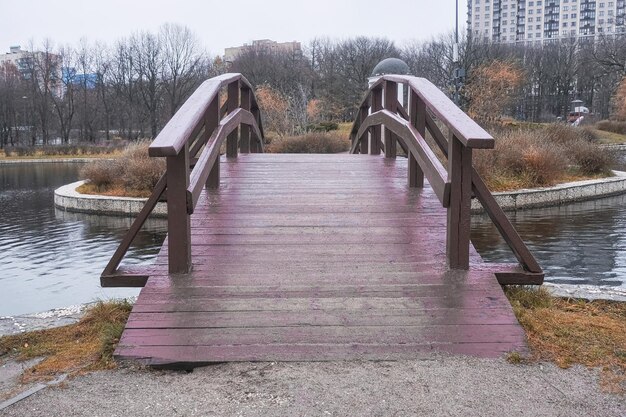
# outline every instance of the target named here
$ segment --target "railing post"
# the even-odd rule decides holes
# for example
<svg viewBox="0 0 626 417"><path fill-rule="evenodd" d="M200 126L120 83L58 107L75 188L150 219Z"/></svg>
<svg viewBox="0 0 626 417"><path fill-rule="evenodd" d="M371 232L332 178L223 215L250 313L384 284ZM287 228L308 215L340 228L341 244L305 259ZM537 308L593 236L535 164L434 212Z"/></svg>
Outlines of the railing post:
<svg viewBox="0 0 626 417"><path fill-rule="evenodd" d="M394 114L397 112L397 105L398 87L396 82L389 81L385 81L384 94L384 108ZM397 148L396 137L389 129L385 127L385 158L396 158Z"/></svg>
<svg viewBox="0 0 626 417"><path fill-rule="evenodd" d="M425 104L414 91L409 88L410 95L409 114L410 123L414 126L424 139L426 136L426 108ZM408 183L409 187L418 188L422 188L424 184L424 174L417 161L415 156L409 150L408 159Z"/></svg>
<svg viewBox="0 0 626 417"><path fill-rule="evenodd" d="M168 264L170 273L185 273L189 272L191 265L191 243L190 220L187 209L187 191L189 184L189 146L187 143L177 156L170 156L166 158L167 177L168 241Z"/></svg>
<svg viewBox="0 0 626 417"><path fill-rule="evenodd" d="M240 128L240 153L250 153L250 128L248 125L242 124ZM241 103L240 107L245 110L250 111L251 107L251 90L246 87L242 87L241 92Z"/></svg>
<svg viewBox="0 0 626 417"><path fill-rule="evenodd" d="M449 267L453 269L469 269L469 253L471 218L472 164L472 149L464 146L455 135L451 135L448 147L448 173L451 184L450 203L447 212L447 254Z"/></svg>
<svg viewBox="0 0 626 417"><path fill-rule="evenodd" d="M368 154L369 150L369 133L365 132L361 138L356 139L359 140L360 152L362 154ZM361 107L358 114L359 120L359 124L362 124L365 119L367 118L369 110L367 107Z"/></svg>
<svg viewBox="0 0 626 417"><path fill-rule="evenodd" d="M219 93L210 104L205 115L205 129L204 133L205 137L204 141L205 145L219 123ZM220 182L220 159L219 156L210 172L206 184L206 188L215 189L219 188Z"/></svg>
<svg viewBox="0 0 626 417"><path fill-rule="evenodd" d="M227 89L228 94L227 101L227 109L229 113L235 111L239 106L240 84L239 80L229 83ZM227 142L226 151L227 157L237 157L238 151L238 144L239 130L237 127L227 138Z"/></svg>
<svg viewBox="0 0 626 417"><path fill-rule="evenodd" d="M261 149L261 144L258 142L262 140L262 139L255 136L257 135L253 133L253 136L250 145L250 152L253 153L259 153ZM254 117L257 124L257 126L261 126L260 120L261 116L260 111L258 107L256 107L252 109L251 108L251 112Z"/></svg>
<svg viewBox="0 0 626 417"><path fill-rule="evenodd" d="M381 125L371 127L371 133L370 154L375 155L379 155L381 150ZM372 92L372 99L371 112L374 113L378 111L382 110L383 102L383 92L382 87L376 87Z"/></svg>

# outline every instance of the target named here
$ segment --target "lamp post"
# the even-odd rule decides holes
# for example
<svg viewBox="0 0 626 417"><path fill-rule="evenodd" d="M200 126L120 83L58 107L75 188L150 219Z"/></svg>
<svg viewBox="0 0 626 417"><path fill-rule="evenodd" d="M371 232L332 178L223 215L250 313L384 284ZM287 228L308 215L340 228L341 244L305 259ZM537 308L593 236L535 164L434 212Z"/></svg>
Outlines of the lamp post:
<svg viewBox="0 0 626 417"><path fill-rule="evenodd" d="M453 73L454 81L454 102L458 107L460 103L460 97L459 93L460 87L460 79L462 75L461 73L462 71L459 67L459 20L458 22L459 14L458 0L455 0L455 42L453 46L453 59L454 69Z"/></svg>
<svg viewBox="0 0 626 417"><path fill-rule="evenodd" d="M23 103L22 129L25 132L26 132L27 119L26 114L26 104L28 97L26 96L24 96L22 97ZM23 134L27 135L26 134L26 133Z"/></svg>

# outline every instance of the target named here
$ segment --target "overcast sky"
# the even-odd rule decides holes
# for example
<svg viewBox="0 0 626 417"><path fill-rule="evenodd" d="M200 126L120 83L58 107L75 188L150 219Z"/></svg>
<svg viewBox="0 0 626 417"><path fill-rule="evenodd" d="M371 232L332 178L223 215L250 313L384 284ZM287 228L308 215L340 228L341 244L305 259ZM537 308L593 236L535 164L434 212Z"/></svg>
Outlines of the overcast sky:
<svg viewBox="0 0 626 417"><path fill-rule="evenodd" d="M155 30L162 24L168 22L186 25L196 33L208 51L214 55L222 55L226 46L237 46L255 39L270 39L278 41L300 41L304 43L316 37L324 36L339 38L361 35L385 37L399 44L412 39L426 39L454 28L455 0L430 1L426 0L248 0L201 1L181 0L101 0L97 1L79 0L50 1L46 0L0 0L0 53L7 52L11 45L27 46L31 39L37 44L47 37L57 44L76 44L83 37L91 41L99 40L110 43L137 30ZM465 20L466 2L460 1L460 22Z"/></svg>

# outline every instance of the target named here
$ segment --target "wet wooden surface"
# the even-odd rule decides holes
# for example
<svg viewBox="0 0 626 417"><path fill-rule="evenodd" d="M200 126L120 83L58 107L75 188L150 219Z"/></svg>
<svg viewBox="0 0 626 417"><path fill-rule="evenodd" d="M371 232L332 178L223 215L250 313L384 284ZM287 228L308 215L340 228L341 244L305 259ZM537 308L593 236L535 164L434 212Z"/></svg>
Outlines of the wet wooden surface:
<svg viewBox="0 0 626 417"><path fill-rule="evenodd" d="M153 272L135 304L115 355L120 358L140 360L148 364L187 367L222 361L386 359L416 358L433 351L493 357L512 351L525 352L525 337L494 274L488 270L450 271L446 266L446 213L427 183L424 189L407 188L407 160L365 155L298 155L244 154L235 159L222 158L220 189L203 193L191 219L193 271L184 275L167 274L167 240L162 249ZM482 262L472 246L471 261L474 265Z"/></svg>

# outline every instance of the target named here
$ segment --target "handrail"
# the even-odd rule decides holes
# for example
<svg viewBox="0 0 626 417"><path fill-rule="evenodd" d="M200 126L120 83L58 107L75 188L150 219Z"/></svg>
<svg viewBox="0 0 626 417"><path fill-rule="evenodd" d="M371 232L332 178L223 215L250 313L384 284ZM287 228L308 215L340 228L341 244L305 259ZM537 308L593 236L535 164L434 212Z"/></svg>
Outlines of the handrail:
<svg viewBox="0 0 626 417"><path fill-rule="evenodd" d="M222 120L209 139L202 152L190 176L190 184L187 190L188 195L187 202L187 213L192 214L198 201L200 194L219 155L221 146L228 135L232 133L241 123L249 126L254 130L254 134L260 137L261 133L256 123L254 116L249 111L239 108Z"/></svg>
<svg viewBox="0 0 626 417"><path fill-rule="evenodd" d="M425 176L448 214L447 235L447 253L449 266L454 269L469 269L469 255L472 193L481 203L492 221L518 260L521 269L497 265L496 275L502 284L539 284L543 282L543 271L472 165L472 149L486 149L495 147L494 138L463 112L441 91L426 79L411 76L395 75L384 75L371 85L359 108L350 133L351 153L362 153L379 154L382 148L387 158L395 158L395 146L398 142L408 155L408 178L410 187L421 187ZM430 133L437 146L448 160L447 171L425 140L426 132ZM397 96L399 82L408 88L409 110L405 110ZM445 136L435 122L435 118L448 128L449 138ZM381 126L385 127L385 141L381 142Z"/></svg>
<svg viewBox="0 0 626 417"><path fill-rule="evenodd" d="M397 136L410 151L414 155L418 157L421 166L439 200L444 207L448 207L450 203L450 183L447 179L447 172L418 130L407 121L395 115L387 110L381 110L370 115L362 124L358 132L359 138L371 127L377 125L383 125Z"/></svg>
<svg viewBox="0 0 626 417"><path fill-rule="evenodd" d="M243 75L236 73L228 73L204 81L180 108L161 131L150 145L149 150L150 156L171 156L178 155L184 146L191 137L195 137L200 131L205 113L209 105L219 92L221 88L234 82L239 82L244 87L252 90L253 88L249 82ZM258 105L255 97L252 94L252 109L258 110ZM262 133L262 127L260 124L259 127Z"/></svg>
<svg viewBox="0 0 626 417"><path fill-rule="evenodd" d="M168 268L170 273L188 272L191 266L191 242L190 219L203 188L218 188L220 183L220 167L219 160L221 144L227 140L227 157L237 157L239 152L264 152L264 135L260 110L251 85L241 74L229 73L205 81L193 93L165 126L149 147L149 156L166 157L166 173L161 177L151 195L123 239L101 276L101 285L106 286L143 286L147 278L145 271L134 269L120 269L119 265L140 229L163 196L167 196L169 250L168 255ZM227 101L220 107L220 93L223 87L227 87Z"/></svg>

